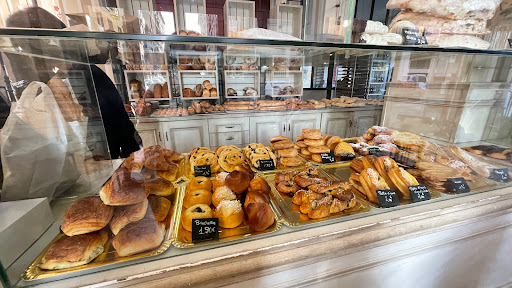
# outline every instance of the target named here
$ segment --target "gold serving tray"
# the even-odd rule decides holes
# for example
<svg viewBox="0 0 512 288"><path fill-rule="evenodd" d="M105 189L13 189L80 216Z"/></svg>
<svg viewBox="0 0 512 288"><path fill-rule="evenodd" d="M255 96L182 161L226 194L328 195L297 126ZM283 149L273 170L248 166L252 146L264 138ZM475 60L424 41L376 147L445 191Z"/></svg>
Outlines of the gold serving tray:
<svg viewBox="0 0 512 288"><path fill-rule="evenodd" d="M216 243L223 243L262 234L274 232L281 228L282 224L280 211L272 199L270 202L270 206L275 215L275 223L264 231L258 232L251 231L248 225L244 223L237 227L229 229L219 227L219 239L215 240L196 242L197 243L192 242L192 233L183 228L181 224L181 218L184 211L183 206L183 201L188 183L189 181L181 184L178 197L177 207L179 207L176 211L176 217L174 223L172 239L172 243L175 247L182 248L201 246Z"/></svg>
<svg viewBox="0 0 512 288"><path fill-rule="evenodd" d="M310 219L307 215L300 213L299 206L292 203L292 197L278 192L275 186L275 177L277 173L282 172L298 170L303 170L299 168L291 169L283 171L274 171L262 172L259 176L263 177L270 185L272 192L271 197L278 205L281 210L282 219L284 224L291 227L306 225L323 221L361 213L365 213L370 211L370 206L364 201L362 201L356 197L357 203L354 207L321 219ZM319 174L331 180L335 180L324 171L319 169Z"/></svg>
<svg viewBox="0 0 512 288"><path fill-rule="evenodd" d="M88 264L71 268L56 270L45 270L38 267L42 263L42 259L50 246L60 238L64 236L62 232L57 235L35 259L25 271L22 276L23 279L28 281L62 275L71 272L84 271L101 266L113 264L131 260L138 259L161 254L171 246L172 242L172 237L174 222L176 218L177 208L176 204L178 200L179 185L174 184L176 190L174 194L167 197L171 201L173 206L171 207L167 217L164 221L165 223L166 231L163 242L158 247L153 250L140 253L135 255L123 257L119 257L111 244L113 235L108 228L103 228L108 230L109 238L104 247L104 252Z"/></svg>
<svg viewBox="0 0 512 288"><path fill-rule="evenodd" d="M320 165L320 169L338 180L347 181L352 173L350 167L351 162L342 162L344 163L326 164ZM372 206L377 208L381 208L379 204L369 201L364 193L352 187L352 190L360 199L364 199L364 202ZM430 196L431 194L431 199L435 199L441 197L441 193L438 191L429 188ZM400 199L400 206L406 205L414 203L411 199Z"/></svg>

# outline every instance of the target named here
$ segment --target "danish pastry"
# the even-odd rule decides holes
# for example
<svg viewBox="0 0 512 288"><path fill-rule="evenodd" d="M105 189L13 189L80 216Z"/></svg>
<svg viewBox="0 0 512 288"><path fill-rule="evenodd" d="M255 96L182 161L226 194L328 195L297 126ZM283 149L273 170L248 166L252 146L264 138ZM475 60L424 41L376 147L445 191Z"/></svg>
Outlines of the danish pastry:
<svg viewBox="0 0 512 288"><path fill-rule="evenodd" d="M386 190L390 189L390 188L383 178L379 175L377 171L371 168L365 168L361 173L359 179L361 185L364 190L360 192L362 192L367 196L368 200L374 203L379 203L376 192L378 190Z"/></svg>
<svg viewBox="0 0 512 288"><path fill-rule="evenodd" d="M287 158L296 157L298 156L298 153L296 149L292 148L288 149L285 149L276 151L276 155L278 158L289 157Z"/></svg>
<svg viewBox="0 0 512 288"><path fill-rule="evenodd" d="M272 143L270 146L273 151L287 149L293 148L295 145L294 143L288 140L282 140L284 141L280 141Z"/></svg>
<svg viewBox="0 0 512 288"><path fill-rule="evenodd" d="M389 187L394 188L396 187L393 181L392 182L390 178L388 175L389 171L398 166L394 160L387 156L381 156L376 159L374 165L376 169L376 170L380 175L380 176L384 178Z"/></svg>
<svg viewBox="0 0 512 288"><path fill-rule="evenodd" d="M373 155L369 155L362 158L362 162L365 169L371 168L372 169L376 171L377 171L375 164L374 164L377 158L377 157Z"/></svg>
<svg viewBox="0 0 512 288"><path fill-rule="evenodd" d="M307 149L309 148L301 148L301 154L308 156L310 156L312 153Z"/></svg>
<svg viewBox="0 0 512 288"><path fill-rule="evenodd" d="M351 168L358 173L360 173L364 168L362 161L360 158L353 159L350 165Z"/></svg>
<svg viewBox="0 0 512 288"><path fill-rule="evenodd" d="M301 141L299 141L295 144L300 148L306 148L308 147L304 142L302 139Z"/></svg>
<svg viewBox="0 0 512 288"><path fill-rule="evenodd" d="M212 189L212 181L207 177L206 177L201 176L192 178L187 187L187 191L193 191L200 190L211 191Z"/></svg>
<svg viewBox="0 0 512 288"><path fill-rule="evenodd" d="M342 142L342 140L341 138L337 136L333 136L326 142L326 146L328 146L331 151L334 151L338 143Z"/></svg>
<svg viewBox="0 0 512 288"><path fill-rule="evenodd" d="M291 141L290 138L283 136L275 136L271 138L270 139L270 143L272 143L280 141Z"/></svg>
<svg viewBox="0 0 512 288"><path fill-rule="evenodd" d="M396 187L398 191L397 191L400 197L406 199L410 199L411 197L409 189L409 186L415 186L419 184L415 177L410 174L401 167L395 167L390 169L388 173L389 177Z"/></svg>
<svg viewBox="0 0 512 288"><path fill-rule="evenodd" d="M338 155L344 153L351 154L355 154L354 149L348 143L341 141L343 142L340 142L335 146L334 151L335 155Z"/></svg>
<svg viewBox="0 0 512 288"><path fill-rule="evenodd" d="M312 160L317 163L322 163L322 159L321 154L312 154L311 157Z"/></svg>
<svg viewBox="0 0 512 288"><path fill-rule="evenodd" d="M95 196L90 196L79 199L74 202L66 209L61 226L61 229L66 235L71 236L88 233L103 229L110 221L114 212L114 208L110 206L105 205L99 197Z"/></svg>
<svg viewBox="0 0 512 288"><path fill-rule="evenodd" d="M242 153L239 148L233 149L234 148L223 149L222 153L220 153L219 158L219 163L222 169L228 172L230 172L234 171L236 166L242 164L244 161L244 157Z"/></svg>

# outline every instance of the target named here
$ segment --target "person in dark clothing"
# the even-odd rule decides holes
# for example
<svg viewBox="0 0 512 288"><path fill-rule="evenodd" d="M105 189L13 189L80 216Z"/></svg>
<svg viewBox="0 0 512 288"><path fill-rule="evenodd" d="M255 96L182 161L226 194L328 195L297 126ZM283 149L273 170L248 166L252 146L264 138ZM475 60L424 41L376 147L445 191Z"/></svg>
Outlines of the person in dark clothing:
<svg viewBox="0 0 512 288"><path fill-rule="evenodd" d="M66 72L65 70L84 71L86 79L90 74L92 77L109 149L111 159L128 157L131 153L140 149L137 139L140 139L124 108L123 102L115 86L107 75L97 65L72 64L71 68L66 61L61 61L60 65L54 59L51 63L45 59L12 54L8 56L17 82L25 80L27 84L33 81L41 81L46 83L53 75L47 71L55 66ZM49 12L39 7L31 7L16 12L7 19L6 26L21 28L33 28L62 29L66 27L64 23ZM83 41L76 41L73 48L73 40L62 41L54 53L62 53L54 58L61 59L82 59L97 64L105 64L109 57L117 58L117 46L115 42L104 45L97 45L100 52L98 56L85 58L87 53L80 53L84 48ZM46 55L52 52L44 42L28 41L28 46L31 50L26 53ZM88 111L94 110L95 103L90 107L84 107L84 114L91 119L91 115L87 115ZM18 67L25 67L32 71L21 71Z"/></svg>

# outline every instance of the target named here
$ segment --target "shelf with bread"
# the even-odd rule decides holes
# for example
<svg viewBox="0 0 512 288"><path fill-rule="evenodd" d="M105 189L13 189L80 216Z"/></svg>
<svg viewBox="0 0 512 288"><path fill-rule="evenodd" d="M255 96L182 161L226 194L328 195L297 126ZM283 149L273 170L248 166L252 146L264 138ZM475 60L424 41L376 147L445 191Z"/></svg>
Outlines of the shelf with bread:
<svg viewBox="0 0 512 288"><path fill-rule="evenodd" d="M177 214L179 216L175 222L173 238L173 245L182 248L206 244L210 242L214 243L232 241L260 234L275 232L281 228L279 210L270 195L271 191L269 184L262 178L256 175L247 164L241 164L234 167L233 172L222 172L214 177L195 177L183 185L179 195L180 201L178 205L181 207ZM218 218L219 236L218 241L200 242L194 241L192 234L192 220L203 218Z"/></svg>
<svg viewBox="0 0 512 288"><path fill-rule="evenodd" d="M218 88L219 79L218 78L218 64L217 62L218 52L179 51L177 51L176 54L178 65L178 78L180 90L182 94L180 97L181 100L196 100L219 99L220 95Z"/></svg>
<svg viewBox="0 0 512 288"><path fill-rule="evenodd" d="M250 98L260 98L260 71L246 71L242 70L232 71L225 70L224 73L225 98L231 99Z"/></svg>
<svg viewBox="0 0 512 288"><path fill-rule="evenodd" d="M125 70L124 73L130 101L136 101L143 98L146 100L157 101L168 101L172 99L172 93L169 83L169 75L168 71L161 71L157 70L151 71L131 71Z"/></svg>
<svg viewBox="0 0 512 288"><path fill-rule="evenodd" d="M184 156L171 150L164 149L159 146L152 146L133 153L123 161L121 165L102 187L98 194L77 199L66 209L62 220L61 231L36 258L24 273L23 278L29 280L44 278L93 268L161 254L171 246L172 229L177 210L177 191ZM74 252L63 255L61 251L69 251L71 248Z"/></svg>
<svg viewBox="0 0 512 288"><path fill-rule="evenodd" d="M265 82L265 94L270 96L274 98L277 97L302 97L303 93L303 71L274 71L267 69L265 75L266 75Z"/></svg>

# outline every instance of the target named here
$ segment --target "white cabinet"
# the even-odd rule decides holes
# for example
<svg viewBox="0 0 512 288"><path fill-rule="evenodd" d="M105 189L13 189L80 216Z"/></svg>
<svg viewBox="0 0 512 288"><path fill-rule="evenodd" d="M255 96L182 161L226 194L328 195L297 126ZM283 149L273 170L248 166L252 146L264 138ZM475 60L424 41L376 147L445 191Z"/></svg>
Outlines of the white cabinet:
<svg viewBox="0 0 512 288"><path fill-rule="evenodd" d="M305 114L301 114L296 114L287 116L287 136L290 137L294 142L297 136L302 135L302 129L306 128L311 129L320 129L321 125L321 113Z"/></svg>
<svg viewBox="0 0 512 288"><path fill-rule="evenodd" d="M258 117L250 117L250 142L252 143L256 142L261 143L265 145L269 145L269 139L274 136L282 135L283 136L287 136L286 127L286 116L260 116Z"/></svg>
<svg viewBox="0 0 512 288"><path fill-rule="evenodd" d="M342 138L346 138L351 137L351 131L354 121L353 122L354 112L347 112L341 113L322 113L321 126L321 130L322 134L328 134L334 136L338 136Z"/></svg>
<svg viewBox="0 0 512 288"><path fill-rule="evenodd" d="M143 143L143 147L147 147L155 145L160 145L165 147L165 143L163 135L161 130L160 123L136 123L135 127L141 138Z"/></svg>
<svg viewBox="0 0 512 288"><path fill-rule="evenodd" d="M294 141L297 136L302 134L302 129L306 128L319 129L320 125L321 113L313 113L311 114L299 114L284 116L268 116L250 117L250 142L257 142L259 143L268 144L270 138L274 136L285 136L289 137Z"/></svg>
<svg viewBox="0 0 512 288"><path fill-rule="evenodd" d="M220 146L227 145L233 145L239 147L243 147L248 144L249 140L249 118L244 116L245 117L239 117L215 119L209 119L208 121L210 144L211 149L214 149Z"/></svg>
<svg viewBox="0 0 512 288"><path fill-rule="evenodd" d="M165 139L166 147L180 153L188 152L196 147L209 147L208 122L207 120L192 120L188 121L162 122L162 128L163 136Z"/></svg>
<svg viewBox="0 0 512 288"><path fill-rule="evenodd" d="M375 125L379 125L382 111L380 110L373 110L369 111L354 111L354 129L352 129L352 133L351 137L355 137L363 135L369 128Z"/></svg>

